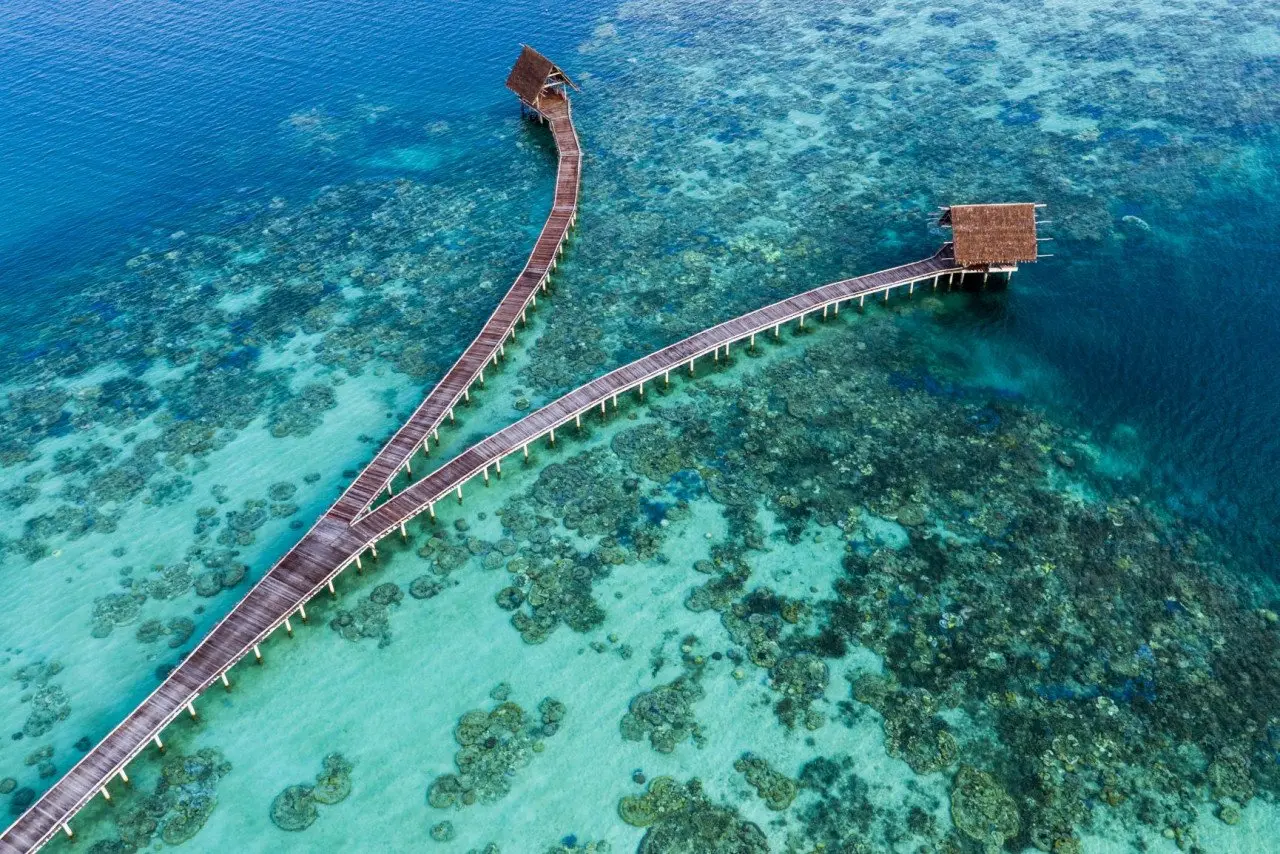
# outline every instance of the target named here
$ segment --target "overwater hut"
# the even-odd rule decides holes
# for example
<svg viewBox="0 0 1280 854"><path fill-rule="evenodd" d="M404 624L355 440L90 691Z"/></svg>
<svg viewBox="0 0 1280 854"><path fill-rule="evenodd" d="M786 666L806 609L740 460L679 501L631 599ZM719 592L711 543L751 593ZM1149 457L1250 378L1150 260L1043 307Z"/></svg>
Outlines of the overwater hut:
<svg viewBox="0 0 1280 854"><path fill-rule="evenodd" d="M1032 262L1039 258L1036 211L1044 205L1029 203L954 205L943 209L939 224L952 228L953 248L957 264L967 269L985 272L1012 272L1020 262Z"/></svg>
<svg viewBox="0 0 1280 854"><path fill-rule="evenodd" d="M522 45L522 51L506 80L506 86L518 96L525 107L540 115L544 112L543 107L549 99L564 100L566 86L578 90L576 84L557 66L548 58L528 45Z"/></svg>

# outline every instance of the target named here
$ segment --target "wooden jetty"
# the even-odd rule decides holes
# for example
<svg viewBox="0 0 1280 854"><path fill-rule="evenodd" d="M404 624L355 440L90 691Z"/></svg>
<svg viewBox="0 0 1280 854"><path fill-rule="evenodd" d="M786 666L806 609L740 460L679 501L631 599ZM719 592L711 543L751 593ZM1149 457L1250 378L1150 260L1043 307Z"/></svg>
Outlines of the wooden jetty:
<svg viewBox="0 0 1280 854"><path fill-rule="evenodd" d="M128 783L127 764L150 744L163 751L162 731L183 712L196 719L198 697L219 682L229 690L232 667L251 656L261 664L261 645L281 627L292 637L294 620L307 621L306 605L317 595L336 595L335 578L375 549L382 537L406 533L405 523L423 512L435 517L435 502L462 497L468 481L500 474L503 460L515 453L527 456L530 444L544 438L554 445L556 428L616 405L621 394L633 392L643 398L646 383L669 382L672 371L695 371L698 359L727 357L732 346L754 347L757 335L779 335L784 324L837 314L843 304L863 304L868 297L888 299L893 291L948 288L968 271L990 275L992 265L1008 273L1015 264L1002 257L985 257L980 250L962 265L950 241L928 259L822 286L713 326L591 381L506 428L495 433L370 510L372 504L429 439L488 367L496 365L516 324L544 287L576 217L581 155L566 92L573 82L533 49L526 47L508 82L531 114L549 124L560 151L554 207L523 271L478 336L410 418L335 503L300 540L205 637L163 683L0 836L0 854L24 854L36 850L59 832L73 836L70 819L97 795L110 800L112 783ZM1025 233L1015 237L1025 250Z"/></svg>
<svg viewBox="0 0 1280 854"><path fill-rule="evenodd" d="M392 480L402 471L411 472L411 459L420 449L428 453L432 436L444 420L452 420L454 407L477 382L483 384L486 369L495 369L505 353L505 343L514 337L517 323L524 320L539 291L545 292L569 234L576 223L581 171L581 150L572 118L567 89L575 85L556 65L535 50L525 45L506 83L520 98L523 107L550 126L558 151L557 181L551 210L521 273L477 336L410 417L378 453L374 460L359 474L325 516L348 524L363 514L378 495L391 489Z"/></svg>

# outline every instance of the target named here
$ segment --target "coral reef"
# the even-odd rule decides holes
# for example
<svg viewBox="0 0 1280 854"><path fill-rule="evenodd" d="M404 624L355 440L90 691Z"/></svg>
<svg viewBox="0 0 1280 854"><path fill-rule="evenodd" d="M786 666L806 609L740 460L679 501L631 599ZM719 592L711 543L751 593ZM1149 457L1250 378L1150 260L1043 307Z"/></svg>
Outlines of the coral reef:
<svg viewBox="0 0 1280 854"><path fill-rule="evenodd" d="M500 702L488 711L476 709L467 712L459 720L454 733L460 748L454 758L458 773L438 776L429 787L426 800L432 807L439 808L494 802L509 793L515 773L530 762L533 754L543 751L543 739L557 732L567 710L561 702L549 697L539 702L539 719L534 720L517 704L508 700Z"/></svg>
<svg viewBox="0 0 1280 854"><path fill-rule="evenodd" d="M704 740L692 706L705 695L700 683L706 660L693 652L697 637L689 636L682 641L683 671L674 681L637 695L633 698L620 722L622 738L633 741L648 739L652 748L659 753L671 753L682 741L691 740L700 747Z"/></svg>
<svg viewBox="0 0 1280 854"><path fill-rule="evenodd" d="M319 812L317 805L330 805L338 803L350 795L352 789L351 774L354 766L339 753L331 753L323 759L321 772L316 775L314 784L302 784L290 785L277 794L270 807L270 817L273 824L281 830L298 831L305 830L318 818Z"/></svg>
<svg viewBox="0 0 1280 854"><path fill-rule="evenodd" d="M359 641L363 639L377 639L379 648L384 648L391 643L390 609L403 601L403 591L394 583L386 582L378 585L352 609L338 609L328 625L348 641Z"/></svg>
<svg viewBox="0 0 1280 854"><path fill-rule="evenodd" d="M763 854L771 850L766 837L757 825L742 819L734 809L715 804L706 797L697 778L684 785L669 777L659 777L652 781L643 795L626 795L619 803L619 816L630 825L647 828L638 848L639 854Z"/></svg>
<svg viewBox="0 0 1280 854"><path fill-rule="evenodd" d="M779 772L771 766L767 760L748 752L734 762L734 769L743 775L769 809L779 811L786 809L795 799L798 789L796 781Z"/></svg>
<svg viewBox="0 0 1280 854"><path fill-rule="evenodd" d="M982 846L986 852L999 852L1007 840L1017 836L1020 826L1018 809L1012 797L988 773L963 764L954 778L951 799L951 815L956 828Z"/></svg>
<svg viewBox="0 0 1280 854"><path fill-rule="evenodd" d="M138 794L128 799L112 815L115 837L96 843L111 851L136 851L149 846L157 835L166 845L179 845L190 840L202 829L215 807L218 782L230 772L231 766L217 749L205 748L190 754L172 754L166 757L161 767L161 775L150 795Z"/></svg>

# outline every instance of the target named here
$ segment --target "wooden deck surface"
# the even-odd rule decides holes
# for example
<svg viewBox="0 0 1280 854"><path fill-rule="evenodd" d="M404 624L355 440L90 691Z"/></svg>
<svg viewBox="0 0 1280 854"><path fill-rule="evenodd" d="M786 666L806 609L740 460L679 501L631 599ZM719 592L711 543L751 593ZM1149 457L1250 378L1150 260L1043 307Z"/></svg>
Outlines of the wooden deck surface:
<svg viewBox="0 0 1280 854"><path fill-rule="evenodd" d="M479 335L412 416L329 510L211 631L155 691L0 836L0 854L34 851L56 834L177 716L259 644L356 560L356 556L414 516L426 511L504 458L617 395L662 378L667 371L686 369L690 361L825 308L958 271L948 244L929 259L869 275L825 285L717 325L595 379L479 443L370 511L370 505L489 363L546 277L574 219L580 171L580 151L567 103L552 105L547 116L560 152L555 204L527 265Z"/></svg>

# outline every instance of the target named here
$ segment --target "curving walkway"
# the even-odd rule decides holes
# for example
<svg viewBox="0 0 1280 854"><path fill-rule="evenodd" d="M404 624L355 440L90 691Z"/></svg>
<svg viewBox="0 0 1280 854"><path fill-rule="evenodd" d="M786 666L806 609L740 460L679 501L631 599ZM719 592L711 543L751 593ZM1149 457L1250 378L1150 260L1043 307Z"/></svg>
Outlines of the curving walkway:
<svg viewBox="0 0 1280 854"><path fill-rule="evenodd" d="M558 149L558 169L552 209L523 270L475 339L408 419L326 513L327 518L349 523L361 516L380 493L389 489L394 476L407 467L419 448L426 450L433 433L477 380L483 384L484 370L491 365L496 367L508 337L514 337L514 330L539 290L543 291L576 218L581 169L581 152L567 96L544 95L539 108L552 132Z"/></svg>
<svg viewBox="0 0 1280 854"><path fill-rule="evenodd" d="M403 534L406 521L425 511L433 515L435 502L461 492L466 482L478 475L488 480L491 465L499 473L502 460L546 435L553 443L555 429L634 389L643 395L644 385L677 370L694 370L696 360L771 331L777 333L782 324L839 309L840 304L882 294L885 300L896 287L938 286L940 279L965 272L956 263L950 242L928 259L863 276L827 284L719 324L597 378L478 443L375 508L369 506L414 456L476 380L483 382L483 370L500 358L507 337L547 280L575 218L581 154L566 97L542 106L560 151L555 204L525 268L481 332L413 415L306 535L220 621L161 685L0 836L0 854L34 851L60 831L70 832L68 821L97 794L109 798L112 780L127 782L127 764L151 742L163 750L160 736L167 724L185 711L195 717L198 696L219 681L228 686L231 667L251 654L260 658L259 644L281 626L292 633L292 619L306 620L305 604L325 589L334 594L334 579L386 536L398 531Z"/></svg>
<svg viewBox="0 0 1280 854"><path fill-rule="evenodd" d="M293 617L305 618L305 603L327 585L367 546L349 526L394 479L446 418L452 418L453 407L503 354L506 341L547 282L576 219L581 170L581 151L567 96L554 91L540 98L538 114L550 127L559 153L553 206L523 270L478 335L412 415L320 519L212 630L162 684L0 836L0 854L35 851L61 830L71 836L68 820L100 792L109 799L109 783L116 778L127 782L126 765L151 742L161 747L160 732L184 710L195 717L194 699L216 682L229 683L228 671L250 652L259 657L258 645L283 624L290 631Z"/></svg>
<svg viewBox="0 0 1280 854"><path fill-rule="evenodd" d="M526 454L530 443L546 436L554 442L554 431L571 420L576 422L598 407L602 413L611 400L616 409L618 395L635 389L643 396L644 385L661 377L667 383L670 372L687 368L692 374L696 359L710 354L717 359L722 348L727 356L732 345L746 341L750 347L759 333L778 333L782 324L797 320L802 326L805 317L820 312L825 318L830 308L838 313L840 304L882 294L886 300L893 289L906 286L911 292L923 282L936 289L941 277L965 272L956 265L949 242L930 258L894 268L825 285L740 316L690 336L587 383L481 441L358 520L351 529L371 546L423 511L434 513L434 503L454 493L461 499L463 484L480 474L488 481L490 466L500 473L502 460L515 452Z"/></svg>

